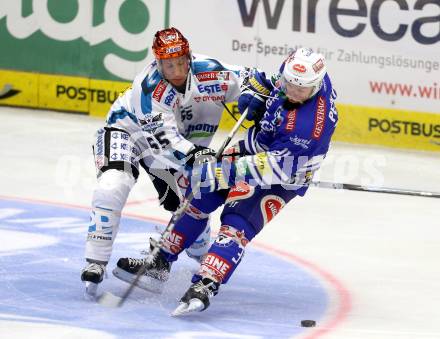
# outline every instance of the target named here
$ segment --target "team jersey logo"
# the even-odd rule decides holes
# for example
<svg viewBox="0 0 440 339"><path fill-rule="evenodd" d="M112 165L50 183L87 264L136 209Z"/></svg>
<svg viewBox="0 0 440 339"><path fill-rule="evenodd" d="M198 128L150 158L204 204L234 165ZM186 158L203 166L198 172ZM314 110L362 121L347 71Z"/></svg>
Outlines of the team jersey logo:
<svg viewBox="0 0 440 339"><path fill-rule="evenodd" d="M184 137L188 139L193 138L206 138L211 136L217 131L218 127L218 125L213 125L200 123L195 125L191 124L187 126L186 131L185 129Z"/></svg>
<svg viewBox="0 0 440 339"><path fill-rule="evenodd" d="M312 138L315 139L320 139L324 129L325 123L326 102L324 97L323 96L319 96L318 98L317 105L315 113L315 119L314 128L312 134Z"/></svg>
<svg viewBox="0 0 440 339"><path fill-rule="evenodd" d="M177 254L177 253L181 252L184 246L185 236L181 233L177 232L173 230L164 241L163 245L166 250L173 254Z"/></svg>
<svg viewBox="0 0 440 339"><path fill-rule="evenodd" d="M229 193L227 197L226 203L230 203L234 201L246 199L250 197L254 194L255 190L255 188L247 183L243 181L240 181L230 189Z"/></svg>
<svg viewBox="0 0 440 339"><path fill-rule="evenodd" d="M214 276L220 278L220 281L223 280L230 270L232 265L225 259L213 253L208 253L205 257L204 261L203 261L201 266L202 270L208 270L208 272L212 272Z"/></svg>
<svg viewBox="0 0 440 339"><path fill-rule="evenodd" d="M167 86L166 82L164 80L160 80L155 89L152 96L157 102L161 102L160 101L164 93Z"/></svg>
<svg viewBox="0 0 440 339"><path fill-rule="evenodd" d="M217 72L211 71L213 72L203 72L196 74L196 78L201 82L208 81L217 80Z"/></svg>
<svg viewBox="0 0 440 339"><path fill-rule="evenodd" d="M289 140L294 144L303 148L304 149L309 149L309 145L310 145L312 140L311 139L307 139L298 137L298 135L293 136L295 137L290 137Z"/></svg>
<svg viewBox="0 0 440 339"><path fill-rule="evenodd" d="M216 71L205 71L207 72L202 72L195 74L195 75L199 82L211 81L216 80L229 80L229 72L225 72L221 71L220 72Z"/></svg>
<svg viewBox="0 0 440 339"><path fill-rule="evenodd" d="M203 96L198 96L194 97L194 99L196 103L202 102L213 101L211 102L224 101L225 99L225 95L205 95Z"/></svg>
<svg viewBox="0 0 440 339"><path fill-rule="evenodd" d="M143 131L152 132L153 134L156 130L164 125L164 122L162 117L162 113L158 113L160 114L154 114L156 115L150 114L145 116L144 119L140 119L139 122Z"/></svg>
<svg viewBox="0 0 440 339"><path fill-rule="evenodd" d="M275 195L269 195L264 197L261 201L260 205L262 214L264 220L264 224L266 224L272 220L280 211L285 205L285 201L280 197Z"/></svg>
<svg viewBox="0 0 440 339"><path fill-rule="evenodd" d="M294 110L288 111L287 116L286 128L285 128L287 132L290 132L294 130L296 123L296 121L297 113L295 108Z"/></svg>

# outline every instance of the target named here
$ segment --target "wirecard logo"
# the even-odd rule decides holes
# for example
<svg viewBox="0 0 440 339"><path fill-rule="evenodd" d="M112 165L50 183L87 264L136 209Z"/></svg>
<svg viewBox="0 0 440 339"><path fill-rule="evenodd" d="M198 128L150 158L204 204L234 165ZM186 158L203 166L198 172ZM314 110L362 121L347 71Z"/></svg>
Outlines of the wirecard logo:
<svg viewBox="0 0 440 339"><path fill-rule="evenodd" d="M418 0L413 1L407 0L400 0L388 1L393 3L392 7L383 5L384 0L352 0L349 8L341 1L328 1L328 8L324 14L321 6L317 8L318 0L293 0L288 2L284 0L238 0L238 4L242 22L245 27L253 27L257 11L264 11L268 29L277 29L279 22L289 18L285 17L280 21L281 13L290 15L292 31L301 32L302 28L306 27L308 33L316 33L322 18L329 18L329 23L336 34L348 38L353 38L359 36L369 27L378 38L385 41L397 41L410 34L416 42L426 45L430 45L440 42L440 34L431 34L430 27L434 22L438 22L438 12L440 8L440 1ZM383 29L388 26L383 22L391 17L396 18L408 18L394 24L393 29ZM426 16L426 11L421 11L427 5L431 6L430 12L433 16ZM350 19L354 23L348 27L343 23ZM306 24L302 24L302 19L306 19ZM291 4L291 8L287 8L287 4Z"/></svg>
<svg viewBox="0 0 440 339"><path fill-rule="evenodd" d="M16 90L12 88L12 85L6 83L0 91L0 100L9 98L14 96L21 92L20 90Z"/></svg>

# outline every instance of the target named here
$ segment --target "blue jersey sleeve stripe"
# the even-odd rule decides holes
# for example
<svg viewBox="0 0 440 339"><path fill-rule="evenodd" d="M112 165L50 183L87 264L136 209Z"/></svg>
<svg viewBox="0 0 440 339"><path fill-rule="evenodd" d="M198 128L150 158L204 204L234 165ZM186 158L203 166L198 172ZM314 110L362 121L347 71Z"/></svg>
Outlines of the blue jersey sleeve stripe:
<svg viewBox="0 0 440 339"><path fill-rule="evenodd" d="M115 124L117 120L123 119L127 117L129 117L134 123L138 124L138 120L136 116L132 113L129 112L123 108L122 109L115 111L111 112L111 113L107 121L108 124L111 125Z"/></svg>
<svg viewBox="0 0 440 339"><path fill-rule="evenodd" d="M279 157L269 156L269 160L270 164L272 167L273 171L278 177L281 181L282 182L286 182L290 180L291 175L285 173L283 170L285 166L282 166L285 164L284 159L281 159L281 168L279 162L278 163L277 158ZM292 169L290 165L289 167L290 172L292 172Z"/></svg>

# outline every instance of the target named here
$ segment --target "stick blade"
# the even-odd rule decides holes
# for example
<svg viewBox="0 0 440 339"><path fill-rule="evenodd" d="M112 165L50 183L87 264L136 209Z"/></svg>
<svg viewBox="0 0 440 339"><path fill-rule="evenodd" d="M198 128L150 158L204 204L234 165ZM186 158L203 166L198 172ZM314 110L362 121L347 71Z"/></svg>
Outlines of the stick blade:
<svg viewBox="0 0 440 339"><path fill-rule="evenodd" d="M122 304L122 298L119 297L109 292L104 292L97 300L98 303L106 307L112 308L116 308L121 306Z"/></svg>

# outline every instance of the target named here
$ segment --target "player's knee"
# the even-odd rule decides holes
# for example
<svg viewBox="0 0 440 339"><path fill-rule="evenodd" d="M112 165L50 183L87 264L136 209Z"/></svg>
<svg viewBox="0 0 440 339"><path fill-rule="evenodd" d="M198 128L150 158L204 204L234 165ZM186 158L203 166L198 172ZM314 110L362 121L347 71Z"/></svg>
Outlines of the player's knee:
<svg viewBox="0 0 440 339"><path fill-rule="evenodd" d="M193 199L186 213L195 219L207 219L211 213L224 203L225 197L219 192L210 192L212 193L203 194L200 199Z"/></svg>
<svg viewBox="0 0 440 339"><path fill-rule="evenodd" d="M135 181L132 175L126 172L112 169L105 172L98 178L98 183L93 195L93 200L92 205L95 207L100 207L120 212L125 204L129 193L134 185Z"/></svg>
<svg viewBox="0 0 440 339"><path fill-rule="evenodd" d="M206 213L201 210L195 206L191 203L189 207L187 209L185 213L188 216L196 220L204 220L209 218L209 213Z"/></svg>
<svg viewBox="0 0 440 339"><path fill-rule="evenodd" d="M238 214L231 214L233 213L229 214L222 215L221 220L223 225L229 225L235 228L235 229L243 231L247 239L250 241L255 237L255 235L259 233L259 230L256 230L253 224L240 215Z"/></svg>
<svg viewBox="0 0 440 339"><path fill-rule="evenodd" d="M206 224L205 228L201 233L195 240L187 249L186 247L186 252L189 257L194 259L200 262L205 254L207 253L211 243L211 229L209 221Z"/></svg>

